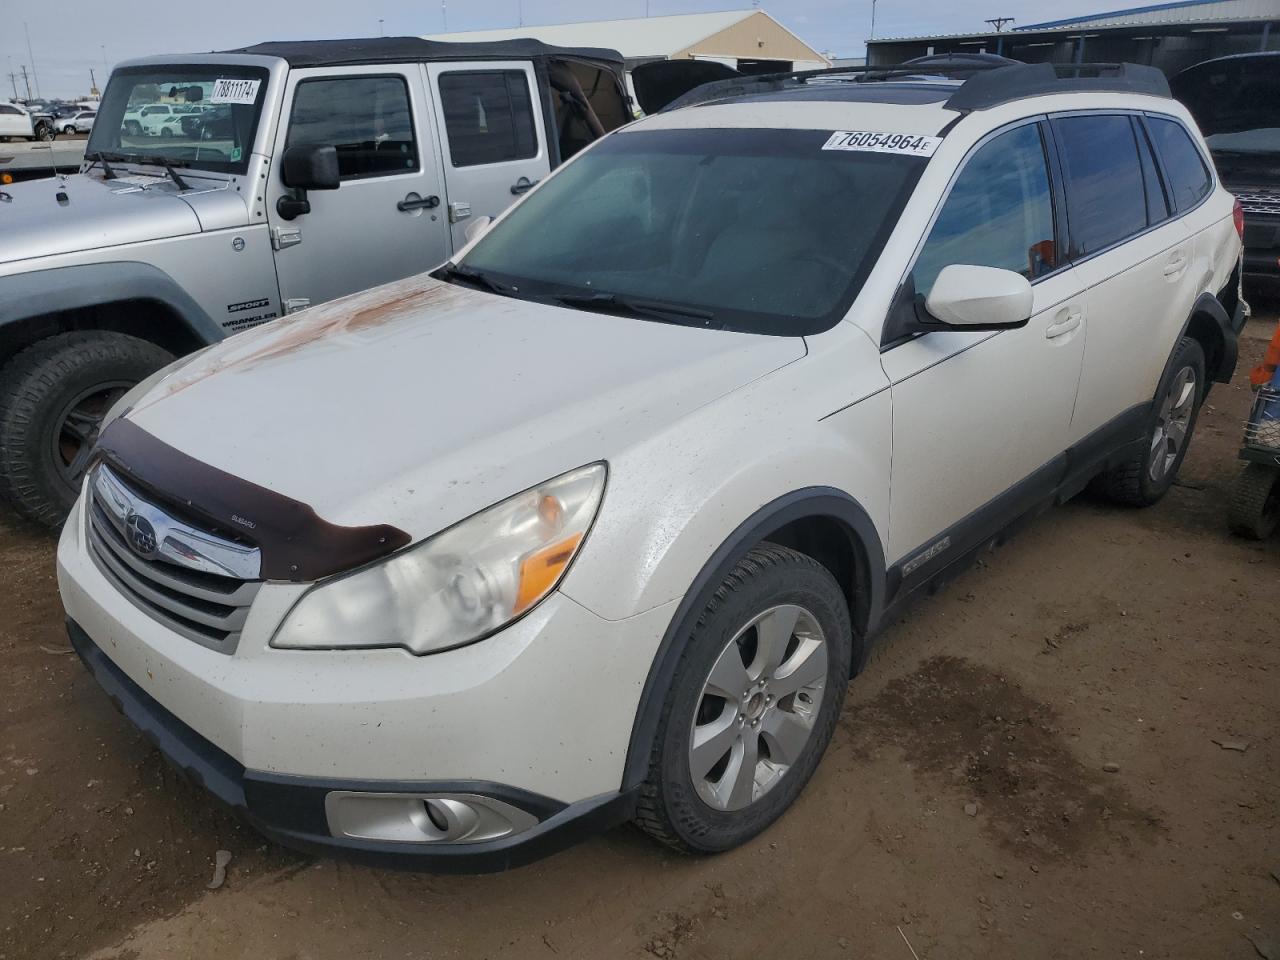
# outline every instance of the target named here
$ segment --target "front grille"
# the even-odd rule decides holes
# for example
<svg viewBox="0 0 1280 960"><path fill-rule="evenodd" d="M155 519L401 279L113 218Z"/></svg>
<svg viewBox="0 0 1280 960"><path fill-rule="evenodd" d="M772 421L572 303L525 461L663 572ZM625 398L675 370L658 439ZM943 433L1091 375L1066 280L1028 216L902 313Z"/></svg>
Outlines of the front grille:
<svg viewBox="0 0 1280 960"><path fill-rule="evenodd" d="M1239 201L1244 212L1280 215L1280 194L1258 193L1240 193L1235 195Z"/></svg>
<svg viewBox="0 0 1280 960"><path fill-rule="evenodd" d="M182 636L220 652L233 653L261 581L233 574L257 569L257 548L233 542L174 517L148 500L103 464L96 467L88 485L86 533L89 551L100 571L120 592L144 612ZM153 548L142 553L131 541L132 529L144 523L149 534L143 545Z"/></svg>

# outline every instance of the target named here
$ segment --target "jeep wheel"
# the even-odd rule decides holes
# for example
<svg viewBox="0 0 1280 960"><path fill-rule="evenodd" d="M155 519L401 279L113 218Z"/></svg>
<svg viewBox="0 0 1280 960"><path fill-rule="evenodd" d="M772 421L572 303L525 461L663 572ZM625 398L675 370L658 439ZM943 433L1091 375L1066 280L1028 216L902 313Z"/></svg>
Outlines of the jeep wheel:
<svg viewBox="0 0 1280 960"><path fill-rule="evenodd" d="M166 351L143 340L126 335L99 331L70 332L47 338L19 352L0 372L0 492L26 517L54 528L61 522L75 499L104 415L128 389L174 358Z"/></svg>
<svg viewBox="0 0 1280 960"><path fill-rule="evenodd" d="M1141 449L1135 449L1125 461L1114 466L1095 480L1093 486L1096 491L1114 502L1132 506L1149 506L1160 500L1172 485L1189 446L1205 391L1205 357L1200 344L1192 338L1184 338L1179 342L1154 399L1152 413Z"/></svg>
<svg viewBox="0 0 1280 960"><path fill-rule="evenodd" d="M831 574L811 557L766 542L745 555L717 590L694 625L665 701L637 809L637 825L659 840L685 852L709 853L732 849L764 830L791 805L812 775L832 735L849 678L852 647L850 619L844 595Z"/></svg>
<svg viewBox="0 0 1280 960"><path fill-rule="evenodd" d="M51 141L55 139L55 132L53 126L47 122L40 122L35 128L35 135L37 140L42 141Z"/></svg>

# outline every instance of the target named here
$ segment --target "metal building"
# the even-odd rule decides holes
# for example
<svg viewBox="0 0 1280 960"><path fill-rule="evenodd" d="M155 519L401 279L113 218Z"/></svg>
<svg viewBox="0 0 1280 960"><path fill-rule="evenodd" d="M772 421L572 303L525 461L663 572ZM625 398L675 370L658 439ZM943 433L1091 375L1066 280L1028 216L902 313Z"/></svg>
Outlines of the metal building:
<svg viewBox="0 0 1280 960"><path fill-rule="evenodd" d="M877 39L868 41L868 64L877 65L896 63L927 54L989 52L1029 62L1133 62L1158 66L1170 75L1194 63L1223 55L1280 49L1280 0L1179 0L1072 18L1018 26L999 32Z"/></svg>
<svg viewBox="0 0 1280 960"><path fill-rule="evenodd" d="M530 26L429 35L426 39L450 41L487 41L529 37L554 45L602 47L617 50L625 56L627 69L648 61L667 59L696 59L718 61L746 73L764 73L827 67L828 60L763 10L746 10Z"/></svg>

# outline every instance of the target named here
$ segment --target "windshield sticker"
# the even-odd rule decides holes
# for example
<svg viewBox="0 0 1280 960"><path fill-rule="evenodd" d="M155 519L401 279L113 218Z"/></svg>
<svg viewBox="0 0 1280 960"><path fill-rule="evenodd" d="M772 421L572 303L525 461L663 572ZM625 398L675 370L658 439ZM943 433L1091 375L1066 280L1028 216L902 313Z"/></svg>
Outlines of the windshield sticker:
<svg viewBox="0 0 1280 960"><path fill-rule="evenodd" d="M823 146L822 150L842 150L901 154L924 157L931 157L942 141L941 137L862 131L835 131Z"/></svg>
<svg viewBox="0 0 1280 960"><path fill-rule="evenodd" d="M260 79L225 79L221 78L215 80L213 90L208 102L215 104L233 104L252 105L256 100L261 81Z"/></svg>
<svg viewBox="0 0 1280 960"><path fill-rule="evenodd" d="M236 146L231 149L229 158L231 162L238 162L242 157L242 151L240 147Z"/></svg>

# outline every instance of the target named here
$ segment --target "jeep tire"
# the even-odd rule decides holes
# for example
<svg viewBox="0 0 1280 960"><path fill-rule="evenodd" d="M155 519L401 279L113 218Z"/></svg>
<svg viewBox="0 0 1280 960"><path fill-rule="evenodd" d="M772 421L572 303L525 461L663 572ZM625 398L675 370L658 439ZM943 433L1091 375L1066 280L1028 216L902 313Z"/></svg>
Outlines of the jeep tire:
<svg viewBox="0 0 1280 960"><path fill-rule="evenodd" d="M74 502L104 414L128 389L174 359L168 352L149 342L123 334L100 331L79 331L53 335L22 350L0 369L0 492L21 515L50 527L58 527Z"/></svg>
<svg viewBox="0 0 1280 960"><path fill-rule="evenodd" d="M771 543L761 543L742 558L716 590L686 635L685 647L664 702L636 812L636 824L655 838L685 853L712 853L736 847L764 830L786 811L811 777L833 733L849 679L853 642L849 612L844 594L830 572L811 557Z"/></svg>

